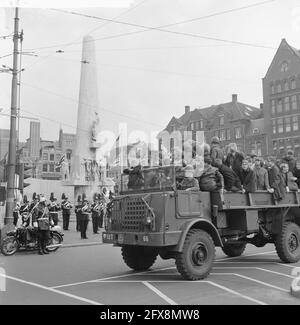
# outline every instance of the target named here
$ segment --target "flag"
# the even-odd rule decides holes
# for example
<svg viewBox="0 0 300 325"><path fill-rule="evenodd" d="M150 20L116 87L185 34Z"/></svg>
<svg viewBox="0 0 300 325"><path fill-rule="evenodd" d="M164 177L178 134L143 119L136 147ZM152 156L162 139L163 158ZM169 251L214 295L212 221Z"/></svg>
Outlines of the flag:
<svg viewBox="0 0 300 325"><path fill-rule="evenodd" d="M62 167L62 165L66 160L66 155L65 154L63 155L62 156L59 161L60 162L57 162L55 166L56 168L57 169Z"/></svg>

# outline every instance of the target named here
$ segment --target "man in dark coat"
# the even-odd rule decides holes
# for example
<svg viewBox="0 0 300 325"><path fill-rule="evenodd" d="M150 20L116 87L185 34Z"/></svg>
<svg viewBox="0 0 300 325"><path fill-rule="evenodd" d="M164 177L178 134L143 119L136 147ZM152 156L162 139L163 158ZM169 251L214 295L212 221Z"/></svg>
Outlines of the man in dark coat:
<svg viewBox="0 0 300 325"><path fill-rule="evenodd" d="M238 176L239 176L241 181L242 187L243 192L250 193L252 193L256 191L257 189L256 181L256 177L253 170L250 167L249 161L245 159L244 159L242 163L242 166L239 172Z"/></svg>
<svg viewBox="0 0 300 325"><path fill-rule="evenodd" d="M137 166L126 169L123 172L124 174L129 175L129 178L127 186L128 186L128 189L140 189L143 185L144 187L144 178L142 173L142 169L141 165L137 165Z"/></svg>
<svg viewBox="0 0 300 325"><path fill-rule="evenodd" d="M293 150L288 150L287 155L284 159L283 157L283 162L288 164L289 170L289 171L293 173L295 169L296 165L296 159L295 159Z"/></svg>
<svg viewBox="0 0 300 325"><path fill-rule="evenodd" d="M222 162L224 159L224 152L222 148L221 147L219 138L215 136L211 139L211 143L210 156L212 160L212 166L217 167L216 164L216 159L221 159Z"/></svg>
<svg viewBox="0 0 300 325"><path fill-rule="evenodd" d="M244 154L240 152L237 151L237 145L234 143L232 143L228 145L229 152L225 160L225 165L226 165L234 170L233 171L237 174L239 173L242 166L242 163L245 158Z"/></svg>
<svg viewBox="0 0 300 325"><path fill-rule="evenodd" d="M221 159L216 159L215 161L215 165L219 170L219 172L223 175L224 181L224 187L226 191L230 191L234 192L241 191L242 189L241 182L239 178L233 170L227 166L223 164Z"/></svg>
<svg viewBox="0 0 300 325"><path fill-rule="evenodd" d="M293 172L293 175L297 178L296 182L299 188L300 188L300 161L297 161L296 164L296 166Z"/></svg>
<svg viewBox="0 0 300 325"><path fill-rule="evenodd" d="M285 196L285 192L286 194L285 188L279 169L276 165L276 159L273 157L268 157L267 160L267 164L269 177L269 181L270 187L274 189L274 199L275 201L279 201L283 199Z"/></svg>

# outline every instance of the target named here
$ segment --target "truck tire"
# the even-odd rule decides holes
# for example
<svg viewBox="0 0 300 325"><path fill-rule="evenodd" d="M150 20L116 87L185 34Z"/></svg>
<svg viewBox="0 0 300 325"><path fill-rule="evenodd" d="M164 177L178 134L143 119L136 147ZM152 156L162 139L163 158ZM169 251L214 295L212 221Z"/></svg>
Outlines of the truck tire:
<svg viewBox="0 0 300 325"><path fill-rule="evenodd" d="M150 247L135 246L131 246L127 245L122 247L122 255L123 259L127 266L136 271L144 271L149 269L154 263L158 255L158 253L157 249Z"/></svg>
<svg viewBox="0 0 300 325"><path fill-rule="evenodd" d="M232 257L237 257L242 255L246 247L246 243L239 243L237 244L224 244L224 246L222 248L223 251L227 256Z"/></svg>
<svg viewBox="0 0 300 325"><path fill-rule="evenodd" d="M276 236L275 241L275 245L277 253L279 257L283 262L288 263L297 263L300 259L300 229L298 225L292 222L285 222L283 225L282 230L280 234Z"/></svg>
<svg viewBox="0 0 300 325"><path fill-rule="evenodd" d="M185 239L182 252L177 253L175 260L176 266L178 271L184 279L193 281L202 279L206 278L211 271L215 256L215 246L213 241L210 235L206 231L198 229L191 229L188 233Z"/></svg>

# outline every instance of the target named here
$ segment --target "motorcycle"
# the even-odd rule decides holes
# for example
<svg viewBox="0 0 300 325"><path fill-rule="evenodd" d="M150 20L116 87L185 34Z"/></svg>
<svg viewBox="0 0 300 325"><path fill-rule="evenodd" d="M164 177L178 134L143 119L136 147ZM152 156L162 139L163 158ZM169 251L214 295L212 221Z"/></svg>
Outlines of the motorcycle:
<svg viewBox="0 0 300 325"><path fill-rule="evenodd" d="M24 251L34 250L38 250L38 241L37 230L31 227L23 227L21 226L12 231L8 232L6 237L2 241L0 249L3 255L10 256L14 255L17 251L26 250ZM60 226L54 226L50 228L50 234L48 243L46 247L49 252L53 252L58 250L58 249L62 244L64 235L62 231ZM27 231L29 234L30 240L27 239Z"/></svg>

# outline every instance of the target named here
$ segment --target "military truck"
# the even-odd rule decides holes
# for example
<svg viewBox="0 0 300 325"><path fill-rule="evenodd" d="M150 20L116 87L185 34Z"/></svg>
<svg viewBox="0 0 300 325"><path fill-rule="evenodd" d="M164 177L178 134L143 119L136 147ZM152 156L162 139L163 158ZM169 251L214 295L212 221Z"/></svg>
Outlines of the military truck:
<svg viewBox="0 0 300 325"><path fill-rule="evenodd" d="M121 248L124 261L131 269L138 271L147 270L152 266L159 255L162 259L174 259L178 271L185 280L199 280L207 277L212 268L215 256L215 247L221 247L224 253L231 257L240 256L244 251L247 244L251 244L257 247L262 247L269 243L274 244L279 258L285 263L294 263L300 260L300 193L296 192L287 193L284 199L279 203L273 199L273 195L265 191L258 191L254 193L227 192L221 197L219 193L182 190L178 187L181 177L174 166L142 169L139 177L138 187L128 180L129 175L122 175L122 192L112 200L103 237L103 243L111 243Z"/></svg>

